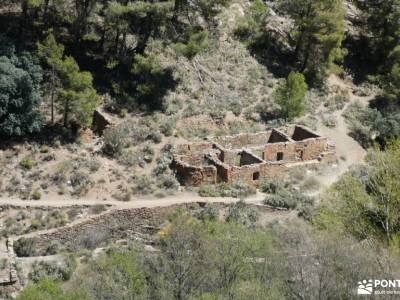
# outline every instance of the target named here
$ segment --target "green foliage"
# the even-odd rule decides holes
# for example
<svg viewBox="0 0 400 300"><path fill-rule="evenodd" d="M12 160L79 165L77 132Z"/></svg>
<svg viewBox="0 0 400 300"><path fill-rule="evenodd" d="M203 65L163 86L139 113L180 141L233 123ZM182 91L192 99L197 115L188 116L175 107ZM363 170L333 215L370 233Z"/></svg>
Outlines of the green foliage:
<svg viewBox="0 0 400 300"><path fill-rule="evenodd" d="M64 117L64 125L67 126L71 120L84 127L91 125L93 112L100 102L100 98L93 86L93 79L90 72L82 72L74 58L70 56L64 56L64 46L56 41L54 36L51 32L43 42L37 44L38 52L39 56L43 59L51 70L51 93L54 98L56 86L55 81L56 76L60 78L61 84L61 88L59 92L58 99L60 103L60 109ZM54 113L52 110L52 118ZM54 105L52 102L52 109Z"/></svg>
<svg viewBox="0 0 400 300"><path fill-rule="evenodd" d="M168 89L174 84L174 80L172 76L172 69L163 67L156 55L145 56L141 55L136 55L132 66L131 73L135 76L137 83L135 87L136 98L137 104L151 110L164 110L162 98L167 88Z"/></svg>
<svg viewBox="0 0 400 300"><path fill-rule="evenodd" d="M344 21L344 12L342 0L300 0L292 1L286 0L281 3L284 10L294 18L296 27L295 38L295 62L299 71L306 74L308 79L313 83L320 84L332 71L336 71L337 67L335 63L340 62L343 58L346 52L342 47L342 42L344 39L345 30Z"/></svg>
<svg viewBox="0 0 400 300"><path fill-rule="evenodd" d="M269 10L266 4L261 0L256 0L252 2L252 3L246 16L239 20L237 28L235 30L235 35L244 42L250 46L256 40L262 38L262 33L265 26L267 22L267 19L269 14Z"/></svg>
<svg viewBox="0 0 400 300"><path fill-rule="evenodd" d="M241 180L239 180L232 184L223 183L216 185L209 185L205 184L200 187L198 192L200 196L205 197L232 197L236 198L247 197L251 195L256 193L256 189L248 184Z"/></svg>
<svg viewBox="0 0 400 300"><path fill-rule="evenodd" d="M231 222L247 226L254 226L257 221L258 221L259 217L259 211L255 208L248 205L242 200L241 200L231 205L230 205L226 218L226 222Z"/></svg>
<svg viewBox="0 0 400 300"><path fill-rule="evenodd" d="M42 79L42 71L35 58L29 54L25 53L19 56L12 54L9 56L2 56L3 53L0 54L0 134L7 136L21 136L33 133L39 132L42 125L42 116L39 109L41 101L40 90L40 83Z"/></svg>
<svg viewBox="0 0 400 300"><path fill-rule="evenodd" d="M35 189L32 193L31 198L34 200L40 200L42 196L42 194L39 189Z"/></svg>
<svg viewBox="0 0 400 300"><path fill-rule="evenodd" d="M20 164L21 167L26 170L31 170L37 164L36 162L31 156L27 155L28 156L23 157L19 164Z"/></svg>
<svg viewBox="0 0 400 300"><path fill-rule="evenodd" d="M400 204L399 190L400 190L398 178L400 173L400 141L394 141L389 143L385 151L377 149L371 151L367 157L367 168L362 172L346 174L335 184L331 191L330 202L321 208L320 216L315 221L325 227L336 228L353 234L360 239L371 238L385 239L388 244L399 234L400 226L400 214L397 208Z"/></svg>
<svg viewBox="0 0 400 300"><path fill-rule="evenodd" d="M134 249L127 251L112 251L108 255L103 255L91 261L79 271L78 276L73 279L73 285L77 288L84 290L95 299L127 299L131 298L138 299L143 299L142 296L146 294L147 289L145 275L139 266L137 258L139 254Z"/></svg>
<svg viewBox="0 0 400 300"><path fill-rule="evenodd" d="M400 45L397 45L392 51L389 55L389 58L391 62L391 68L389 73L387 82L384 83L385 91L384 89L385 94L390 100L395 101L398 105L400 102ZM400 10L399 13L400 15Z"/></svg>
<svg viewBox="0 0 400 300"><path fill-rule="evenodd" d="M93 112L100 101L100 97L98 96L96 91L93 87L93 80L92 75L88 72L84 72L80 71L79 67L75 60L71 56L67 56L58 67L58 70L60 74L63 87L60 92L59 99L62 105L62 111L64 115L64 125L66 125L70 122L71 118L81 126L87 126L91 125Z"/></svg>
<svg viewBox="0 0 400 300"><path fill-rule="evenodd" d="M50 279L44 279L35 284L30 284L18 295L17 300L52 300L56 299L63 300L95 300L85 292L80 290L76 290L64 292L59 284L54 281Z"/></svg>
<svg viewBox="0 0 400 300"><path fill-rule="evenodd" d="M292 120L297 117L302 115L305 109L305 98L307 94L308 88L304 76L300 73L295 72L291 72L288 77L286 81L276 90L275 96L276 102L280 105L282 112L282 117L286 120Z"/></svg>
<svg viewBox="0 0 400 300"><path fill-rule="evenodd" d="M172 45L175 50L180 54L186 57L190 60L194 58L197 54L204 50L208 47L208 34L206 31L202 31L198 32L192 30L188 30L186 34L185 42L183 43L177 43Z"/></svg>
<svg viewBox="0 0 400 300"><path fill-rule="evenodd" d="M35 256L36 252L36 243L34 239L30 238L26 238L22 237L14 242L14 245L13 243L15 253L20 257L26 257Z"/></svg>
<svg viewBox="0 0 400 300"><path fill-rule="evenodd" d="M48 262L44 261L36 262L32 265L32 270L29 275L29 279L36 283L44 279L50 279L56 281L66 281L70 279L76 267L76 262L75 258L71 256L66 258L61 262Z"/></svg>

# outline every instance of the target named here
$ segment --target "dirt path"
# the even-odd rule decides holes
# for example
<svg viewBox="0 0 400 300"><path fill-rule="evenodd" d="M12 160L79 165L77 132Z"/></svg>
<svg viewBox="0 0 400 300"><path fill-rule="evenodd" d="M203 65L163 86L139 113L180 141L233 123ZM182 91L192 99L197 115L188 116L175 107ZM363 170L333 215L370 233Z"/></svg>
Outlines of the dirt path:
<svg viewBox="0 0 400 300"><path fill-rule="evenodd" d="M138 208L145 207L149 208L156 207L163 207L175 204L202 202L206 202L213 203L217 202L222 203L233 203L238 201L240 199L234 198L230 198L214 197L216 198L201 197L192 192L183 192L176 195L169 196L161 199L149 199L137 198L127 202L112 200L108 200L104 201L87 198L81 199L49 199L49 198L41 200L23 200L12 198L0 198L0 205L11 205L21 207L53 207L58 208L76 206L83 206L104 205L111 206L116 209ZM261 202L264 198L264 194L258 192L257 194L249 197L245 200L248 203L252 203L256 204Z"/></svg>
<svg viewBox="0 0 400 300"><path fill-rule="evenodd" d="M355 90L356 88L353 83L346 82L336 76L331 76L329 80L329 84L338 86L344 90L349 90L349 101L342 110L337 111L333 114L337 121L337 126L334 128L327 128L319 118L318 131L319 133L327 137L335 143L336 147L337 155L339 159L339 163L333 167L330 172L319 177L318 179L324 186L328 186L335 182L335 181L353 165L362 163L364 159L366 152L360 145L358 142L348 135L349 131L343 115L343 113L351 103L358 102L368 106L369 101L373 99L374 95L363 97L355 95Z"/></svg>

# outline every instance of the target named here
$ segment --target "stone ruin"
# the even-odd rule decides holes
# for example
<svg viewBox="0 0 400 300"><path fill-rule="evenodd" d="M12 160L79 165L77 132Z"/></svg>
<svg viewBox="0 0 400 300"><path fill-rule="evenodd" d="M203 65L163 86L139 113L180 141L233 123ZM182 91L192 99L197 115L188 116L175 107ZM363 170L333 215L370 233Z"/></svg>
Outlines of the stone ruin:
<svg viewBox="0 0 400 300"><path fill-rule="evenodd" d="M174 157L172 166L176 173L178 180L183 184L193 186L199 186L203 184L215 184L221 182L231 184L240 179L251 185L257 185L263 177L274 177L284 173L291 167L301 164L336 161L335 146L324 137L303 126L296 125L285 129L273 129L265 132L240 134L232 136L206 138L203 142L179 144L174 147Z"/></svg>

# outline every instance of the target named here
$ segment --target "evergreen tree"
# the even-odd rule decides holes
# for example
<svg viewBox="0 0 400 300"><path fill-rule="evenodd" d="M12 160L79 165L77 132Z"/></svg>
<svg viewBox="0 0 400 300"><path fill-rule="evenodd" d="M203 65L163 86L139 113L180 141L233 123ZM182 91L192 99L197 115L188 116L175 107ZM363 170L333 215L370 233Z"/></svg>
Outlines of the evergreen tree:
<svg viewBox="0 0 400 300"><path fill-rule="evenodd" d="M50 90L51 114L51 123L54 123L55 101L57 85L57 68L61 65L64 51L64 47L62 44L58 44L55 39L53 34L51 32L43 42L37 44L39 58L40 57L43 59L50 70L49 74L50 76L50 80L49 84Z"/></svg>
<svg viewBox="0 0 400 300"><path fill-rule="evenodd" d="M74 58L70 56L66 56L59 67L59 71L61 76L62 87L59 99L62 104L62 110L64 117L64 126L68 126L71 118L81 126L89 126L92 120L93 112L101 100L93 86L93 80L92 75L88 72L82 72Z"/></svg>
<svg viewBox="0 0 400 300"><path fill-rule="evenodd" d="M42 116L39 109L41 101L40 90L40 83L42 79L42 71L36 60L30 54L24 54L19 57L13 55L10 57L0 56L0 134L10 136L20 136L40 131L42 124Z"/></svg>
<svg viewBox="0 0 400 300"><path fill-rule="evenodd" d="M342 0L284 0L281 7L294 18L296 27L294 36L295 44L294 61L297 70L307 75L311 82L319 84L327 77L327 75L336 69L336 63L341 61L346 53L342 46L342 42L344 38L344 12Z"/></svg>
<svg viewBox="0 0 400 300"><path fill-rule="evenodd" d="M282 117L288 121L292 120L296 117L300 116L304 112L305 106L305 98L307 94L308 87L305 81L305 78L303 74L296 72L291 72L288 77L284 84L283 84L276 90L275 96L276 102L280 105L281 109Z"/></svg>

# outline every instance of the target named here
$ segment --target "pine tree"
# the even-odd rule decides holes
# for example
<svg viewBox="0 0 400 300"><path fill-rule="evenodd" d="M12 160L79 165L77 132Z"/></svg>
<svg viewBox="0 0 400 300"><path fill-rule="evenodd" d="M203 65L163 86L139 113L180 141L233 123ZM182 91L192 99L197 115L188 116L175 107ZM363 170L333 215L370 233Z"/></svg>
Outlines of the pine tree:
<svg viewBox="0 0 400 300"><path fill-rule="evenodd" d="M62 102L62 110L64 117L64 126L68 126L71 118L81 126L89 126L92 120L93 112L101 100L93 86L93 80L92 75L88 72L81 72L79 66L73 57L66 56L59 67L59 71L63 87L61 88L59 100Z"/></svg>
<svg viewBox="0 0 400 300"><path fill-rule="evenodd" d="M51 113L51 123L54 124L55 102L56 93L57 87L57 68L61 65L64 51L64 47L62 44L58 44L55 39L53 34L51 32L42 43L37 43L38 53L39 57L43 59L50 70L49 75L50 73L50 91Z"/></svg>
<svg viewBox="0 0 400 300"><path fill-rule="evenodd" d="M331 72L336 70L337 66L336 63L341 61L346 53L342 46L342 42L344 38L344 12L342 0L287 0L282 3L284 9L294 18L296 24L294 61L297 70L305 74L311 82L318 84L322 82L327 76Z"/></svg>
<svg viewBox="0 0 400 300"><path fill-rule="evenodd" d="M308 88L303 74L296 72L291 72L288 77L286 81L276 90L275 96L276 102L280 105L281 109L282 117L287 121L293 120L294 118L299 116L303 114L305 107L305 98L307 94Z"/></svg>

